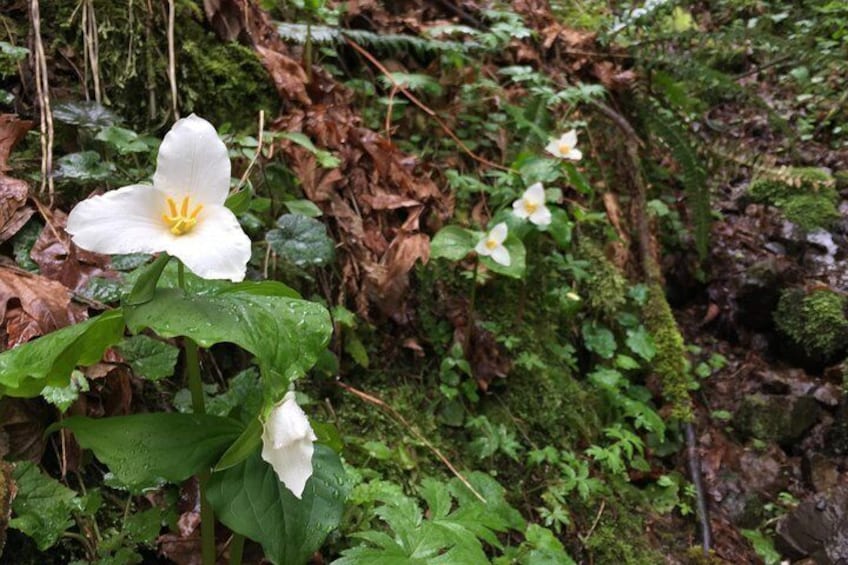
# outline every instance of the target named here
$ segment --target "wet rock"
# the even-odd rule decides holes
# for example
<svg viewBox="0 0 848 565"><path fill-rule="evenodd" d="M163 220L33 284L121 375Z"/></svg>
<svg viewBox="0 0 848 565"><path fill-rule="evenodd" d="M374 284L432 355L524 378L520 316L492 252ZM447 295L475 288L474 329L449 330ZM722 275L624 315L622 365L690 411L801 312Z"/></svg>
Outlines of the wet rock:
<svg viewBox="0 0 848 565"><path fill-rule="evenodd" d="M819 565L832 564L848 564L848 498L848 487L842 486L815 495L810 499L803 502L778 524L776 544L778 550L785 556L795 559L810 557Z"/></svg>
<svg viewBox="0 0 848 565"><path fill-rule="evenodd" d="M763 499L758 494L750 492L731 492L721 501L721 507L730 521L739 528L746 529L752 529L758 527L766 517Z"/></svg>
<svg viewBox="0 0 848 565"><path fill-rule="evenodd" d="M777 257L770 257L752 264L745 272L736 295L737 320L753 330L767 330L773 327L772 314L778 303L781 288L785 283L788 277L789 263Z"/></svg>
<svg viewBox="0 0 848 565"><path fill-rule="evenodd" d="M841 456L848 455L848 407L843 399L843 401L838 411L834 422L825 434L824 447L825 452L832 455Z"/></svg>
<svg viewBox="0 0 848 565"><path fill-rule="evenodd" d="M839 481L840 474L834 460L820 453L809 453L804 458L802 465L802 471L805 479L816 492L824 492L836 486Z"/></svg>
<svg viewBox="0 0 848 565"><path fill-rule="evenodd" d="M774 441L783 446L788 446L798 441L816 422L819 416L819 407L814 398L806 396L797 397L763 394L755 394L744 397L734 417L734 426L743 436L768 441Z"/></svg>

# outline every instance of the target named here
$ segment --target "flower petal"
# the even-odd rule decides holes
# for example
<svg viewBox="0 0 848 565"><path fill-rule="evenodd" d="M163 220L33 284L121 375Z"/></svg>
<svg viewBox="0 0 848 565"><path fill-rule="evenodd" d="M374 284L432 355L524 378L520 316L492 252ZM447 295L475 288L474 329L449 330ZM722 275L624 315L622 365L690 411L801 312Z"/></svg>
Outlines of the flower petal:
<svg viewBox="0 0 848 565"><path fill-rule="evenodd" d="M491 257L493 261L506 267L509 267L511 264L511 258L508 250L504 246L500 245L491 251Z"/></svg>
<svg viewBox="0 0 848 565"><path fill-rule="evenodd" d="M559 140L555 139L550 139L548 144L545 147L545 151L557 157L561 157L561 154L559 150Z"/></svg>
<svg viewBox="0 0 848 565"><path fill-rule="evenodd" d="M288 392L282 402L273 408L263 428L261 457L273 467L279 479L297 498L301 498L306 484L313 471L312 460L314 449L313 442L317 439L304 412L297 404L294 398L294 393Z"/></svg>
<svg viewBox="0 0 848 565"><path fill-rule="evenodd" d="M177 121L166 135L160 147L153 182L156 187L177 200L187 195L196 202L207 206L224 203L229 189L231 166L227 149L214 128L208 121L193 114L188 117Z"/></svg>
<svg viewBox="0 0 848 565"><path fill-rule="evenodd" d="M478 242L474 249L476 253L482 256L489 256L491 253L491 251L486 244L488 239L488 235L484 235L482 239Z"/></svg>
<svg viewBox="0 0 848 565"><path fill-rule="evenodd" d="M199 215L197 224L190 232L178 236L166 231L167 237L165 251L181 260L194 274L206 279L226 279L236 282L243 281L246 271L246 266L251 254L251 241L242 229L233 213L223 205L205 206Z"/></svg>
<svg viewBox="0 0 848 565"><path fill-rule="evenodd" d="M572 148L576 146L577 142L577 133L575 129L572 129L561 136L560 142L565 144Z"/></svg>
<svg viewBox="0 0 848 565"><path fill-rule="evenodd" d="M508 229L506 223L502 222L494 226L490 232L488 237L493 240L500 244L506 239L508 233Z"/></svg>
<svg viewBox="0 0 848 565"><path fill-rule="evenodd" d="M532 223L538 226L546 226L550 224L552 220L552 216L550 210L546 206L542 205L534 211L534 213L530 215L529 220Z"/></svg>
<svg viewBox="0 0 848 565"><path fill-rule="evenodd" d="M525 198L522 197L513 203L513 214L517 217L523 219L528 219L529 214L526 208L526 203Z"/></svg>
<svg viewBox="0 0 848 565"><path fill-rule="evenodd" d="M152 253L165 250L168 232L167 227L161 218L164 195L150 185L130 185L80 202L70 213L68 217L66 230L72 237L73 242L82 249L107 254L132 253Z"/></svg>
<svg viewBox="0 0 848 565"><path fill-rule="evenodd" d="M541 182L537 182L527 188L523 195L523 199L535 204L544 204L546 198L544 188Z"/></svg>
<svg viewBox="0 0 848 565"><path fill-rule="evenodd" d="M572 160L577 161L581 160L583 155L581 150L577 149L572 149L566 156L565 154L565 158Z"/></svg>

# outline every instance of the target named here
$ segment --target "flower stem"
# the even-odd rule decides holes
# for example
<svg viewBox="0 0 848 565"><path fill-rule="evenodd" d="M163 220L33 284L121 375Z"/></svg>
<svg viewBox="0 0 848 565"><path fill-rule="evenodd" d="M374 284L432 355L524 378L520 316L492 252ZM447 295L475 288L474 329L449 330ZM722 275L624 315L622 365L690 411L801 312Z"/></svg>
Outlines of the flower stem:
<svg viewBox="0 0 848 565"><path fill-rule="evenodd" d="M234 532L230 549L230 554L229 565L241 565L242 563L243 550L245 541L245 536Z"/></svg>
<svg viewBox="0 0 848 565"><path fill-rule="evenodd" d="M202 565L213 565L217 562L215 539L215 521L214 512L206 497L206 486L210 477L209 469L204 469L197 474L199 488L201 519ZM203 387L201 378L197 343L189 337L185 337L184 342L187 380L192 400L192 409L195 414L205 414L205 405L203 393ZM185 289L184 270L184 265L179 261L178 266L178 279L180 288Z"/></svg>
<svg viewBox="0 0 848 565"><path fill-rule="evenodd" d="M468 311L467 314L467 332L465 337L464 352L467 358L470 354L471 339L474 326L474 315L476 295L477 285L477 279L479 263L479 258L475 258L474 267L473 269Z"/></svg>

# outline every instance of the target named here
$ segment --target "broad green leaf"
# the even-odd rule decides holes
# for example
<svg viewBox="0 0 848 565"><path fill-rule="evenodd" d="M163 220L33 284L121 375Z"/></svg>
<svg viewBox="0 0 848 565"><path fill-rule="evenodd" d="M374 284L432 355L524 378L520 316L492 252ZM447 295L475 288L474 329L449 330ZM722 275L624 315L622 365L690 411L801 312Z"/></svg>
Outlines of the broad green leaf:
<svg viewBox="0 0 848 565"><path fill-rule="evenodd" d="M321 166L325 168L334 168L339 165L340 159L334 156L328 151L317 148L307 136L298 132L283 132L280 136L293 142L305 148L315 155L316 159Z"/></svg>
<svg viewBox="0 0 848 565"><path fill-rule="evenodd" d="M106 464L118 479L132 490L137 491L158 483L162 479L173 482L180 482L213 464L242 431L241 425L233 420L205 414L149 413L98 419L83 417L71 417L54 425L71 430L82 447L92 450L99 460Z"/></svg>
<svg viewBox="0 0 848 565"><path fill-rule="evenodd" d="M287 391L289 382L301 376L312 367L328 342L332 329L328 312L323 306L307 301L281 296L270 296L241 291L223 292L217 295L198 296L184 293L178 289L157 289L154 299L145 304L126 308L125 319L130 331L137 333L146 328L150 328L163 338L187 336L206 348L221 342L235 343L255 355L263 377L274 395L281 397ZM250 288L257 293L268 288L280 289L273 285L254 285Z"/></svg>
<svg viewBox="0 0 848 565"><path fill-rule="evenodd" d="M573 163L565 162L563 164L570 182L575 189L583 195L590 196L594 193L594 189L589 183L585 176L579 171Z"/></svg>
<svg viewBox="0 0 848 565"><path fill-rule="evenodd" d="M509 266L504 266L497 263L487 256L481 256L480 261L491 271L511 277L519 279L523 277L526 269L526 250L521 240L516 237L513 233L510 233L504 242L504 246L509 251L511 262Z"/></svg>
<svg viewBox="0 0 848 565"><path fill-rule="evenodd" d="M647 331L644 326L640 325L634 329L627 329L626 345L635 353L647 361L651 361L656 354L656 349L653 338Z"/></svg>
<svg viewBox="0 0 848 565"><path fill-rule="evenodd" d="M546 227L546 231L551 234L551 236L561 249L569 249L572 238L573 224L565 211L559 208L554 207L551 209L552 215L552 223Z"/></svg>
<svg viewBox="0 0 848 565"><path fill-rule="evenodd" d="M12 473L17 489L17 494L12 503L12 518L9 522L10 527L20 530L34 540L39 550L44 551L53 545L69 527L73 525L72 512L82 510L81 502L74 491L66 487L54 479L42 473L34 463L26 461L17 463Z"/></svg>
<svg viewBox="0 0 848 565"><path fill-rule="evenodd" d="M107 179L115 173L116 169L115 165L109 162L102 161L99 154L93 151L83 151L85 152L74 153L63 156L56 161L56 170L54 174L56 178L63 180L98 181Z"/></svg>
<svg viewBox="0 0 848 565"><path fill-rule="evenodd" d="M335 255L335 244L328 236L324 224L316 219L298 214L286 214L279 217L276 222L278 227L267 232L266 239L272 250L285 260L299 267L322 266L332 262Z"/></svg>
<svg viewBox="0 0 848 565"><path fill-rule="evenodd" d="M124 155L132 153L146 152L152 149L150 145L134 131L117 126L112 125L104 128L99 131L95 138L112 146L119 154Z"/></svg>
<svg viewBox="0 0 848 565"><path fill-rule="evenodd" d="M550 530L537 524L529 524L525 533L525 543L533 549L525 556L521 562L524 565L574 565L575 561L567 554L562 544Z"/></svg>
<svg viewBox="0 0 848 565"><path fill-rule="evenodd" d="M104 127L109 126L117 122L119 118L114 112L95 101L69 101L55 104L52 110L53 118L58 121L68 124L91 128Z"/></svg>
<svg viewBox="0 0 848 565"><path fill-rule="evenodd" d="M255 367L249 367L231 378L227 384L227 390L206 400L206 413L235 418L247 425L257 418L262 406L262 390L259 372Z"/></svg>
<svg viewBox="0 0 848 565"><path fill-rule="evenodd" d="M171 257L166 253L162 253L151 263L145 267L141 268L129 293L125 301L126 305L137 305L145 303L152 299L156 287L163 272L170 261Z"/></svg>
<svg viewBox="0 0 848 565"><path fill-rule="evenodd" d="M232 211L235 215L239 216L249 210L252 195L251 191L245 188L233 194L229 195L225 202L225 206Z"/></svg>
<svg viewBox="0 0 848 565"><path fill-rule="evenodd" d="M75 370L71 375L69 384L64 387L45 386L41 392L41 396L49 403L59 408L61 413L65 413L67 410L79 397L80 392L89 392L89 384L84 374Z"/></svg>
<svg viewBox="0 0 848 565"><path fill-rule="evenodd" d="M81 296L86 299L96 301L105 304L118 302L121 298L123 285L120 281L116 279L94 276L89 279L85 286L78 291Z"/></svg>
<svg viewBox="0 0 848 565"><path fill-rule="evenodd" d="M581 326L581 331L586 347L600 356L605 359L611 359L615 353L616 347L616 341L612 332L604 326L595 322L586 322Z"/></svg>
<svg viewBox="0 0 848 565"><path fill-rule="evenodd" d="M279 565L295 565L306 562L322 544L327 535L339 525L350 485L338 456L328 447L316 443L313 458L313 473L306 485L302 499L298 500L279 480L272 467L260 458L258 451L237 466L213 474L207 488L207 496L221 522L231 529L261 544L268 559Z"/></svg>
<svg viewBox="0 0 848 565"><path fill-rule="evenodd" d="M250 421L242 433L229 447L216 464L214 469L216 472L231 468L245 460L258 448L261 442L262 430L262 424L258 417Z"/></svg>
<svg viewBox="0 0 848 565"><path fill-rule="evenodd" d="M153 381L172 376L179 354L179 349L168 343L143 335L137 335L124 340L116 347L132 369L136 376L143 377Z"/></svg>
<svg viewBox="0 0 848 565"><path fill-rule="evenodd" d="M320 217L322 213L321 209L311 201L306 199L301 199L297 200L294 200L283 202L291 214L296 214L314 218Z"/></svg>
<svg viewBox="0 0 848 565"><path fill-rule="evenodd" d="M456 226L451 225L443 228L432 238L430 249L430 258L445 258L452 261L457 261L466 257L474 248L479 238L473 231Z"/></svg>
<svg viewBox="0 0 848 565"><path fill-rule="evenodd" d="M45 386L63 387L68 385L72 370L78 365L84 366L93 364L99 361L104 351L118 342L123 336L124 326L120 310L111 310L91 319L75 325L66 327L16 347L0 354L0 395L31 397L38 395Z"/></svg>

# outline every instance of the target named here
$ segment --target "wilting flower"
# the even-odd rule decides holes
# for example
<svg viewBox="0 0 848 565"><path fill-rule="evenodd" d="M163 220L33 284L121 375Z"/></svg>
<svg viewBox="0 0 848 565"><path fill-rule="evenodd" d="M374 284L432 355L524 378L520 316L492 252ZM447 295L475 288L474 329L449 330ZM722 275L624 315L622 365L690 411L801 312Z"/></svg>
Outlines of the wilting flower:
<svg viewBox="0 0 848 565"><path fill-rule="evenodd" d="M476 245L475 250L480 256L490 256L493 261L506 267L510 267L511 261L509 252L503 245L508 233L507 225L502 222L493 227Z"/></svg>
<svg viewBox="0 0 848 565"><path fill-rule="evenodd" d="M527 219L534 224L540 226L548 226L551 222L551 213L545 204L545 193L543 185L537 182L525 190L520 199L517 200L513 203L514 215L522 219Z"/></svg>
<svg viewBox="0 0 848 565"><path fill-rule="evenodd" d="M576 161L582 160L582 152L576 148L577 140L577 131L573 129L561 135L559 139L551 139L545 149L549 153L556 157Z"/></svg>
<svg viewBox="0 0 848 565"><path fill-rule="evenodd" d="M263 448L260 456L272 466L278 477L297 498L301 498L306 483L313 471L312 462L313 442L317 439L303 410L296 404L294 392L288 392L282 401L273 408L264 425L262 437Z"/></svg>
<svg viewBox="0 0 848 565"><path fill-rule="evenodd" d="M87 250L108 254L165 252L180 259L194 274L207 279L228 279L235 282L243 280L251 251L251 242L240 226L234 214L224 206L229 188L231 166L226 147L210 123L194 114L177 121L165 137L160 147L152 186L141 184L130 185L81 202L70 212L66 229L76 245Z"/></svg>

